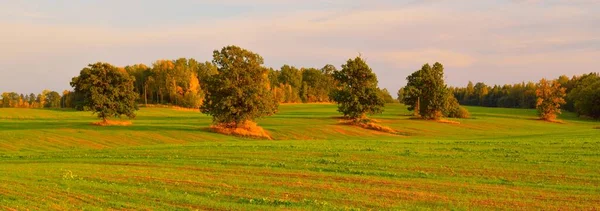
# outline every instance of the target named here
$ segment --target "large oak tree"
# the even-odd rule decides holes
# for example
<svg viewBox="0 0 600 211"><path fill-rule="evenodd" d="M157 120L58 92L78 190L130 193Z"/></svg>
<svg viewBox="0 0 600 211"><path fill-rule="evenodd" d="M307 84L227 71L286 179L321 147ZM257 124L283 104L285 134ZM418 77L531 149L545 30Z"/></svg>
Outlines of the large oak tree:
<svg viewBox="0 0 600 211"><path fill-rule="evenodd" d="M119 117L125 115L130 118L135 118L135 111L138 110L136 102L138 95L134 90L134 83L135 79L126 72L115 67L110 64L98 62L82 69L79 76L73 78L70 84L76 92L81 94L83 99L82 105L94 113L105 122L111 117Z"/></svg>
<svg viewBox="0 0 600 211"><path fill-rule="evenodd" d="M240 126L247 121L252 121L257 118L272 115L277 111L278 104L273 97L269 89L268 69L263 66L263 59L260 55L236 46L226 46L221 51L215 50L213 53L213 62L217 67L217 73L206 80L206 93L204 103L201 108L201 112L213 116L213 123L233 128Z"/></svg>
<svg viewBox="0 0 600 211"><path fill-rule="evenodd" d="M440 119L448 108L448 99L449 91L443 79L443 73L444 69L442 64L436 62L432 67L428 64L423 65L421 69L416 71L407 77L408 83L403 92L403 102L407 105L409 110L415 111L415 114L425 119Z"/></svg>
<svg viewBox="0 0 600 211"><path fill-rule="evenodd" d="M354 119L365 119L367 114L375 114L383 112L385 102L379 93L377 77L372 71L372 70L362 58L358 57L354 59L349 59L346 64L342 65L342 70L335 70L332 77L336 80L338 87L331 92L331 99L338 104L338 111L342 113L346 117Z"/></svg>

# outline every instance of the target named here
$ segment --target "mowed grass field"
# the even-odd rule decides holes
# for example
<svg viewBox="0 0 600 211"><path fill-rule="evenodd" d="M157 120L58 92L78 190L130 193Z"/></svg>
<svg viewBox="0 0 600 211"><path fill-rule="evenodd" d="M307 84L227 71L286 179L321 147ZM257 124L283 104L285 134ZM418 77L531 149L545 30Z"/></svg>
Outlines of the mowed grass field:
<svg viewBox="0 0 600 211"><path fill-rule="evenodd" d="M481 210L494 209L517 210L600 210L600 135L599 122L581 120L569 113L561 115L564 124L550 123L536 120L536 110L468 107L473 118L458 120L461 124L449 124L409 119L410 112L401 104L387 104L385 113L373 117L401 132L398 136L340 124L335 105L319 104L281 105L278 115L259 120L259 124L271 133L274 140L258 140L226 136L209 132L210 117L197 112L158 108L142 108L130 127L100 127L91 125L96 119L90 113L62 110L0 109L0 210L99 210L103 209L150 210L427 210Z"/></svg>

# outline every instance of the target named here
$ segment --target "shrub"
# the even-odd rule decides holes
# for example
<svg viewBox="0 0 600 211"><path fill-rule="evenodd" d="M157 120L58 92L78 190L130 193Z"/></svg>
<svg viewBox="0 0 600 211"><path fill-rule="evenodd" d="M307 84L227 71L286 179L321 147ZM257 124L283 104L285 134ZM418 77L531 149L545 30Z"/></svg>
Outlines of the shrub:
<svg viewBox="0 0 600 211"><path fill-rule="evenodd" d="M455 118L469 118L470 116L470 112L469 114L468 110L463 107L461 107L457 100L454 96L450 94L446 103L444 110L444 114L446 117Z"/></svg>

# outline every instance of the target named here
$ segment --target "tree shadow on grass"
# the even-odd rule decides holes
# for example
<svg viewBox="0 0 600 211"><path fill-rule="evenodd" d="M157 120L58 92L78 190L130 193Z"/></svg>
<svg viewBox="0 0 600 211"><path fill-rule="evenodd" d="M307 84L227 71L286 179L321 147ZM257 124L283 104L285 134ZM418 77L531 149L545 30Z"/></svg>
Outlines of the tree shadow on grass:
<svg viewBox="0 0 600 211"><path fill-rule="evenodd" d="M45 108L41 109L37 109L40 110L45 110L59 112L68 112L70 113L81 112L83 111L74 110L76 109L60 108Z"/></svg>
<svg viewBox="0 0 600 211"><path fill-rule="evenodd" d="M146 124L142 123L126 126L98 126L91 124L95 121L18 121L5 121L0 123L0 131L40 130L51 130L68 129L83 130L106 131L175 131L198 132L205 132L201 129L201 125L190 123L176 123L170 122L166 124Z"/></svg>

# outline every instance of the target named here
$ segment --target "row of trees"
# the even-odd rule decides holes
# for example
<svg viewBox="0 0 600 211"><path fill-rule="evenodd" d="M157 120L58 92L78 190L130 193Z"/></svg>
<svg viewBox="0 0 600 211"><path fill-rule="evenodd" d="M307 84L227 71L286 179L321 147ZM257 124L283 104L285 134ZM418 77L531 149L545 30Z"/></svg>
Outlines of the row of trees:
<svg viewBox="0 0 600 211"><path fill-rule="evenodd" d="M509 84L501 86L497 85L491 86L486 85L485 83L479 82L474 85L471 81L466 87L451 87L450 89L454 95L462 105L482 106L491 107L523 108L535 108L536 104L536 84L532 82L524 83L526 82L511 85Z"/></svg>
<svg viewBox="0 0 600 211"><path fill-rule="evenodd" d="M29 94L21 94L13 92L6 92L2 93L0 103L0 108L65 108L73 108L72 99L72 92L67 90L63 91L62 95L55 91L45 90L38 94L31 93Z"/></svg>
<svg viewBox="0 0 600 211"><path fill-rule="evenodd" d="M214 62L199 62L193 59L180 58L176 60L159 60L153 63L151 67L141 64L131 65L123 68L126 72L135 78L134 90L140 95L139 103L150 104L164 104L192 108L197 108L201 106L210 77L218 72L217 66ZM322 68L298 68L288 65L284 65L279 69L267 68L269 89L273 94L276 100L281 103L299 103L332 102L328 95L336 85L332 75L336 68L332 65L327 65ZM381 96L389 103L397 102L386 89L378 90Z"/></svg>
<svg viewBox="0 0 600 211"><path fill-rule="evenodd" d="M74 89L74 96L80 96L79 104L95 113L106 122L108 118L124 115L133 118L137 109L136 100L140 99L140 90L143 94L143 101L165 101L187 103L188 94L195 94L194 99L202 94L200 111L213 117L213 123L221 127L237 129L258 118L275 114L281 101L274 88L283 86L291 87L291 94L303 101L312 102L327 102L330 98L338 104L338 111L348 118L361 121L367 119L366 115L381 113L387 100L394 101L388 92L377 87L377 77L363 59L359 57L349 60L338 70L329 65L321 69L297 69L287 65L276 71L263 66L263 59L260 55L236 46L228 46L219 51L214 51L212 62L203 64L209 72L201 72L193 67L200 64L192 60L162 61L157 62L150 68L140 65L118 68L106 63L91 64L81 70L80 74L72 79L71 85ZM421 90L423 103L411 104L424 110L420 115L429 118L429 112L433 112L436 119L442 116L448 103L447 89L443 79L443 67L437 62L432 69L426 64L420 72L418 86L411 86L410 90ZM438 97L429 99L430 93ZM406 99L414 97L407 95ZM202 78L196 79L200 74ZM437 105L444 107L438 109Z"/></svg>
<svg viewBox="0 0 600 211"><path fill-rule="evenodd" d="M111 67L134 78L134 91L138 94L137 103L146 104L156 104L171 105L189 108L200 108L207 93L206 89L211 77L217 73L217 64L213 62L199 62L194 59L181 58L176 60L157 60L150 66L143 64L130 65L123 67ZM327 65L322 68L298 68L288 65L283 65L280 69L266 68L267 74L268 89L273 93L275 100L281 103L298 103L331 102L330 93L337 86L332 74L338 69L332 65ZM64 91L62 96L56 92L46 90L40 95L21 95L14 93L7 93L3 95L2 107L39 108L75 108L79 110L87 109L83 107L83 98L79 92ZM398 101L392 97L387 89L376 89L377 93L383 98L386 103L394 103Z"/></svg>
<svg viewBox="0 0 600 211"><path fill-rule="evenodd" d="M466 87L451 87L450 90L462 105L468 105L492 107L521 108L538 108L538 98L537 91L543 84L541 80L540 83L524 82L516 84L499 86L500 85L489 86L481 82L474 84L470 81ZM553 84L554 82L566 90L563 99L565 102L562 109L573 112L575 112L579 115L595 118L600 118L600 77L598 73L591 73L575 76L570 78L564 75L554 80L549 81L544 79L547 83Z"/></svg>
<svg viewBox="0 0 600 211"><path fill-rule="evenodd" d="M3 98L3 106L23 105L26 98L30 105L35 104L47 107L76 107L91 110L104 120L123 115L133 118L137 109L137 103L171 104L194 108L200 108L202 112L212 116L215 124L236 128L245 122L276 113L280 102L326 102L333 101L338 104L338 111L348 118L359 120L367 119L365 115L381 113L386 102L394 101L387 90L377 88L377 77L363 59L359 57L347 61L340 71L330 64L320 69L301 68L285 65L278 71L263 66L263 58L259 55L236 46L228 46L219 51L214 51L212 62L200 63L192 59L159 60L150 67L140 64L121 68L105 63L92 64L81 70L79 76L73 78L71 84L75 92L65 92L62 97L56 92L46 92L36 96L35 102L29 102L33 98L7 93ZM567 103L564 99L568 92L568 99L572 101L573 108L583 115L594 117L598 117L600 78L597 74L590 74L565 80L541 81L537 84L532 83L492 88L482 83L474 85L470 84L465 88L448 88L444 81L444 66L436 62L433 66L427 64L407 77L407 86L399 90L398 96L417 116L426 119L439 119L443 117L465 118L469 116L468 111L460 106L459 101L468 104L484 105L507 101L514 102L513 107L530 107L531 102L537 108L544 119L553 119L560 110L560 106ZM13 99L24 99L17 102Z"/></svg>

